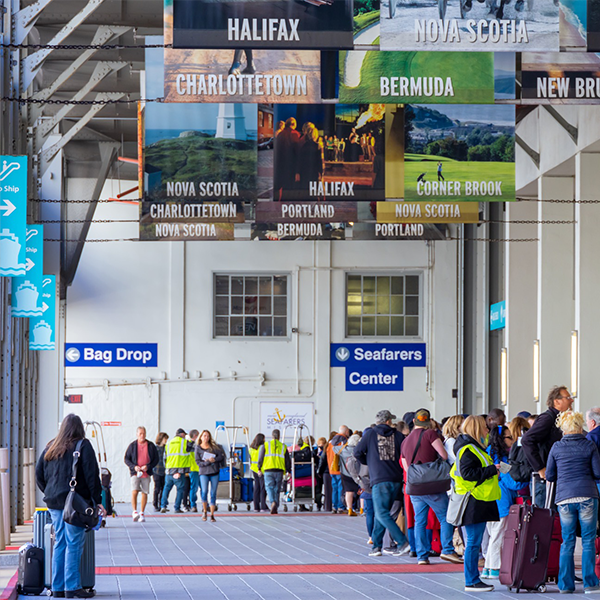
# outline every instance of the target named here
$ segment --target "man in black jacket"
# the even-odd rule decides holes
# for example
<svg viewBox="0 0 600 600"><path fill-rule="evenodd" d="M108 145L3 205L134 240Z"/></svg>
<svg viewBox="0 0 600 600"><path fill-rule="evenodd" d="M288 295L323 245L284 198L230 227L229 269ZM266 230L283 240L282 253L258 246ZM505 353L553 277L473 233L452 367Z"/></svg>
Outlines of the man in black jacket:
<svg viewBox="0 0 600 600"><path fill-rule="evenodd" d="M158 452L154 444L146 439L146 431L145 427L141 426L137 428L137 439L132 442L127 448L124 459L125 464L129 467L131 479L132 493L131 504L132 502L132 517L134 522L145 522L145 510L149 492L149 488L153 469L159 462ZM141 510L139 514L137 510L137 501L138 493L141 493Z"/></svg>
<svg viewBox="0 0 600 600"><path fill-rule="evenodd" d="M562 438L562 432L556 425L556 420L559 413L569 410L573 404L573 400L566 386L555 386L550 390L547 400L547 411L539 415L532 427L523 435L522 446L526 457L534 472L538 474L541 480L536 486L534 502L538 506L544 506L546 497L545 480L546 465L551 446Z"/></svg>
<svg viewBox="0 0 600 600"><path fill-rule="evenodd" d="M391 425L396 416L387 410L382 410L376 414L376 425L364 431L363 437L354 450L354 456L363 464L368 466L372 492L375 521L372 535L373 549L369 556L382 556L382 548L383 538L386 528L398 546L398 550L393 555L401 556L411 551L406 537L390 514L390 510L394 502L401 494L402 478L402 470L400 464L400 447L405 437Z"/></svg>

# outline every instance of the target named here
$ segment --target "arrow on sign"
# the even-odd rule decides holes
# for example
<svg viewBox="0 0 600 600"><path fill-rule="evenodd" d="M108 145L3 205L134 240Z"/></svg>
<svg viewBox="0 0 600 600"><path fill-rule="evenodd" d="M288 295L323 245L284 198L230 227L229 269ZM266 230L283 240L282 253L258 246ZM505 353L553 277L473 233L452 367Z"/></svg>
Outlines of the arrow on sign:
<svg viewBox="0 0 600 600"><path fill-rule="evenodd" d="M6 217L16 210L16 206L11 202L7 199L2 200L6 204L0 206L0 211L4 211L4 212L3 216Z"/></svg>
<svg viewBox="0 0 600 600"><path fill-rule="evenodd" d="M44 301L42 304L42 312L44 312L49 309L49 307Z"/></svg>
<svg viewBox="0 0 600 600"><path fill-rule="evenodd" d="M28 271L35 266L35 263L29 258L27 258L26 261L25 267L26 271Z"/></svg>
<svg viewBox="0 0 600 600"><path fill-rule="evenodd" d="M347 360L350 356L350 353L348 349L344 347L341 347L337 349L336 354L337 359L343 362Z"/></svg>

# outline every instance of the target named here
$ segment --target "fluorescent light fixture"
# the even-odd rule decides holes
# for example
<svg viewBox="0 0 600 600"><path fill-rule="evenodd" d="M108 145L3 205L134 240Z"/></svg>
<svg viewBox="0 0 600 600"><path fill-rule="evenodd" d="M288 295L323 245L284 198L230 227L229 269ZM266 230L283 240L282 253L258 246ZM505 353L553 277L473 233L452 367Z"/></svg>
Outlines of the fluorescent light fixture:
<svg viewBox="0 0 600 600"><path fill-rule="evenodd" d="M508 382L508 376L507 353L507 348L503 347L501 350L501 361L500 368L501 366L500 381L500 398L502 406L507 404Z"/></svg>
<svg viewBox="0 0 600 600"><path fill-rule="evenodd" d="M571 333L571 380L570 393L573 398L577 397L578 393L578 331L574 329Z"/></svg>
<svg viewBox="0 0 600 600"><path fill-rule="evenodd" d="M540 400L540 344L539 340L534 340L533 349L533 395L536 402Z"/></svg>

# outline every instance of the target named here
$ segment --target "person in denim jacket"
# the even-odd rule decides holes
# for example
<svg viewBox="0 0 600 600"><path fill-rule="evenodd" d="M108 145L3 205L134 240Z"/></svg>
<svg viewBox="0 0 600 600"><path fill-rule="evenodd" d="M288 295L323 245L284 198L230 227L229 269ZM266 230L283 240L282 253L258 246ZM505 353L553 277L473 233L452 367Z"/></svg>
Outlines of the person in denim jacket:
<svg viewBox="0 0 600 600"><path fill-rule="evenodd" d="M557 426L563 431L563 438L552 446L548 458L546 473L547 482L556 482L556 501L561 523L563 541L560 552L559 575L558 585L561 593L571 593L575 591L574 569L574 555L577 520L580 524L583 550L582 557L583 588L585 593L600 593L600 584L595 572L595 543L599 493L595 482L600 479L600 455L595 444L586 438L583 432L584 418L581 413L568 411L560 414L557 419Z"/></svg>

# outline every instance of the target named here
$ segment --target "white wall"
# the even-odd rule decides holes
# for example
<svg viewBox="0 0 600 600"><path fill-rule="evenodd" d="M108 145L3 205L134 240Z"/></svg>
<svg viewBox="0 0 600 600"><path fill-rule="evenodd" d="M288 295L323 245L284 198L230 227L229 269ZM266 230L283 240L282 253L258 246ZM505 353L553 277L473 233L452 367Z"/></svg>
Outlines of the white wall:
<svg viewBox="0 0 600 600"><path fill-rule="evenodd" d="M163 371L168 379L160 384L159 428L172 435L177 427L214 429L216 421L250 426L251 436L258 432L260 401L291 401L299 398L315 403L315 435L324 435L342 423L361 429L372 423L376 412L387 407L400 417L407 411L426 406L439 418L455 412L456 401L452 397L452 388L456 388L457 310L456 242L397 241L393 242L145 242L86 243L75 279L67 294L66 342L157 342L158 346L158 368L65 368L66 388L102 384L105 379L112 385L158 378ZM426 341L430 368L406 368L404 392L345 392L343 369L329 369L330 343L345 341L345 273L351 271L374 273L422 272L422 341ZM288 339L231 341L212 338L213 272L281 272L290 274L290 326L300 330ZM137 224L108 225L99 223L92 225L88 238L137 238ZM95 219L136 219L137 206L118 204L99 204ZM214 371L227 380L213 381ZM198 370L205 381L193 381ZM264 385L259 380L260 372L266 373ZM368 341L403 341L377 338ZM235 370L237 379L228 377ZM123 444L132 436L128 431Z"/></svg>

